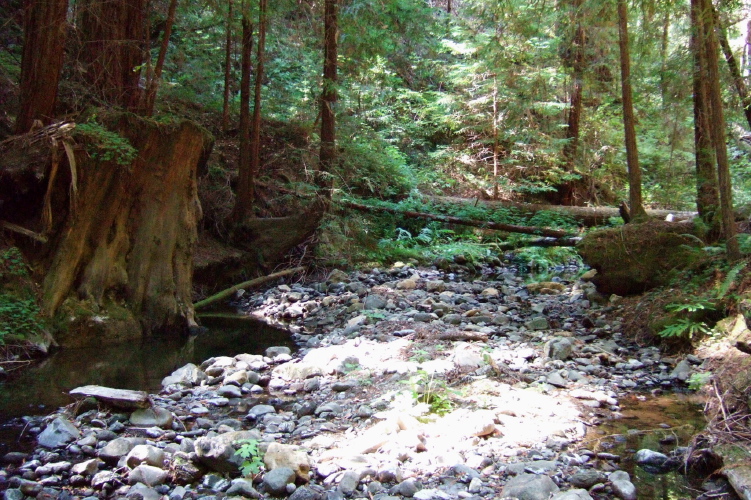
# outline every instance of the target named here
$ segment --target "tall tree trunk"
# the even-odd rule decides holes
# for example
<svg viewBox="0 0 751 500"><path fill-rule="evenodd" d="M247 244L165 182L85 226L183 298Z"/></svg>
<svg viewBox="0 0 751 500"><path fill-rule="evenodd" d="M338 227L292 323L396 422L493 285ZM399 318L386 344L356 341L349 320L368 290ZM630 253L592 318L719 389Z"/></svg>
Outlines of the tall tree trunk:
<svg viewBox="0 0 751 500"><path fill-rule="evenodd" d="M669 41L670 15L670 11L666 9L664 15L661 39L660 55L661 57L661 67L660 80L661 98L663 109L665 109L667 105L669 86L666 78Z"/></svg>
<svg viewBox="0 0 751 500"><path fill-rule="evenodd" d="M66 19L68 0L24 0L24 41L21 68L20 89L20 109L16 119L15 130L17 134L28 132L36 118L48 123L53 116L61 68L63 63L66 32Z"/></svg>
<svg viewBox="0 0 751 500"><path fill-rule="evenodd" d="M712 6L713 20L715 26L717 35L735 87L740 99L741 103L749 128L751 129L751 96L749 96L745 82L741 75L738 65L727 38L727 34L719 19L719 15L716 9Z"/></svg>
<svg viewBox="0 0 751 500"><path fill-rule="evenodd" d="M338 28L338 0L325 0L324 27L324 55L323 78L323 89L321 99L321 142L319 156L319 174L317 182L324 192L324 199L331 199L331 180L330 173L336 158L335 112L334 107L338 97L337 90L337 50Z"/></svg>
<svg viewBox="0 0 751 500"><path fill-rule="evenodd" d="M177 0L170 0L164 32L155 68L147 83L147 89L145 95L143 108L142 112L145 116L149 116L153 115L157 93L160 82L170 38L174 22L177 4Z"/></svg>
<svg viewBox="0 0 751 500"><path fill-rule="evenodd" d="M582 21L582 0L568 0L568 6L569 12L568 21L575 31L569 49L563 59L564 66L571 68L571 74L572 84L565 136L566 141L562 153L564 163L563 168L568 172L576 172L575 164L579 146L580 124L583 106L582 102L586 35ZM567 205L574 205L578 203L577 182L567 181L558 186L559 203Z"/></svg>
<svg viewBox="0 0 751 500"><path fill-rule="evenodd" d="M740 259L740 252L737 238L734 218L729 164L725 139L725 123L719 75L718 53L719 49L711 7L711 0L703 0L702 17L705 21L707 75L707 87L711 111L710 118L710 131L714 147L717 164L717 173L720 198L720 211L722 222L723 236L726 242L726 248L728 260L733 261Z"/></svg>
<svg viewBox="0 0 751 500"><path fill-rule="evenodd" d="M704 48L706 35L702 11L702 0L691 0L691 49L694 60L693 83L694 117L694 132L697 196L697 210L704 223L711 228L710 233L720 234L718 213L719 199L714 153L709 127L709 101L707 93L707 71L706 54Z"/></svg>
<svg viewBox="0 0 751 500"><path fill-rule="evenodd" d="M254 193L254 184L260 170L260 140L261 118L261 94L264 75L264 67L266 27L267 0L259 0L259 28L257 48L257 54L254 95L254 106L251 130L250 148L251 162L250 168L251 170L251 193Z"/></svg>
<svg viewBox="0 0 751 500"><path fill-rule="evenodd" d="M235 221L239 222L248 217L251 212L253 201L250 144L250 85L251 59L253 38L252 36L253 30L249 17L249 7L246 0L243 4L242 23L242 49L240 93L241 97L240 110L240 148L237 191L233 217Z"/></svg>
<svg viewBox="0 0 751 500"><path fill-rule="evenodd" d="M79 10L79 23L83 45L80 61L86 69L87 80L99 93L101 98L110 103L132 110L137 110L140 102L140 67L145 58L145 43L143 30L145 6L145 0L82 0Z"/></svg>
<svg viewBox="0 0 751 500"><path fill-rule="evenodd" d="M228 14L226 28L226 35L224 77L223 114L222 112L222 131L227 132L229 124L229 105L231 78L232 34L233 0L228 0Z"/></svg>
<svg viewBox="0 0 751 500"><path fill-rule="evenodd" d="M617 4L619 27L619 44L622 87L623 116L625 141L629 179L629 200L631 221L637 222L646 218L646 213L642 204L641 183L641 176L636 139L630 73L630 59L628 29L628 14L626 0L618 0Z"/></svg>
<svg viewBox="0 0 751 500"><path fill-rule="evenodd" d="M498 100L497 78L494 74L493 79L493 125L492 129L493 135L493 198L497 200L499 196L498 177L498 147L499 143L498 120Z"/></svg>

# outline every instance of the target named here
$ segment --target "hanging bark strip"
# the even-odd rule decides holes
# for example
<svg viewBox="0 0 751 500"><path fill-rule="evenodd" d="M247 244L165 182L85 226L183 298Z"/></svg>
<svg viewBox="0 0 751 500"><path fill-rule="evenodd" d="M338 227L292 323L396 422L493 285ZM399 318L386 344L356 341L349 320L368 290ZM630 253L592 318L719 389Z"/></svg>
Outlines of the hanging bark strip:
<svg viewBox="0 0 751 500"><path fill-rule="evenodd" d="M341 204L345 207L365 212L371 212L390 213L400 215L409 218L419 218L438 221L451 224L455 224L494 230L534 235L546 236L556 238L561 238L573 235L567 231L544 228L531 227L468 219L451 216L442 215L410 211L405 211L384 207L375 207L348 201L342 201Z"/></svg>
<svg viewBox="0 0 751 500"><path fill-rule="evenodd" d="M218 301L228 297L241 289L252 288L274 280L283 277L303 272L306 269L303 267L298 267L289 269L243 282L228 288L194 304L194 310L198 310Z"/></svg>

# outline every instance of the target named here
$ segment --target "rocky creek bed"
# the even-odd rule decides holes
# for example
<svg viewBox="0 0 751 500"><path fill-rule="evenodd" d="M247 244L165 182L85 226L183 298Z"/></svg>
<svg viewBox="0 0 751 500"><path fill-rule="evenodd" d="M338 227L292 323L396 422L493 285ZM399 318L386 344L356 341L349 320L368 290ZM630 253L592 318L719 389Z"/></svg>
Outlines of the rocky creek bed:
<svg viewBox="0 0 751 500"><path fill-rule="evenodd" d="M299 350L273 346L264 353L212 357L199 365L188 364L163 379L160 394L108 392L98 387L78 390L80 400L46 417L23 417L23 435L34 443L33 451L12 451L3 456L0 484L5 500L29 498L171 498L288 497L293 500L337 500L346 498L442 500L493 498L544 499L639 498L640 493L622 463L632 461L661 472L687 465L684 448L617 453L590 439L602 422L621 417L621 399L637 390L645 398L682 388L702 359L665 357L657 348L636 346L619 333L616 304L605 304L590 284L576 280L527 283L512 269L498 269L491 279L464 281L459 275L401 265L389 269L348 274L335 270L324 284L280 286L236 298L235 306L270 323L285 324ZM237 450L245 439L257 443L263 454L263 472L243 478ZM726 481L704 483L705 498L736 498ZM653 431L666 445L674 443L673 424L661 423Z"/></svg>

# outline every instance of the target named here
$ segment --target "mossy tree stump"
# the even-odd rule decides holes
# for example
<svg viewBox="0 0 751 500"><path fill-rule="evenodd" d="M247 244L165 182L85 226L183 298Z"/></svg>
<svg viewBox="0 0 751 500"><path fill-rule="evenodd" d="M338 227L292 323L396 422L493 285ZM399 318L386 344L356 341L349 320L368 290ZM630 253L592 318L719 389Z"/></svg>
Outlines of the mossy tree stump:
<svg viewBox="0 0 751 500"><path fill-rule="evenodd" d="M95 145L79 142L75 147L75 168L61 168L51 190L52 225L48 233L48 243L25 248L36 261L36 272L42 277L42 309L48 316L56 318L58 342L65 347L119 342L156 333L182 333L195 324L191 293L193 251L197 238L197 226L202 214L197 192L196 173L210 151L213 140L208 132L188 120L166 125L125 113L114 113L98 118L105 127L127 139L137 152L135 159L127 164L118 163L117 153L107 160L94 158ZM43 201L36 199L24 201L41 209ZM70 183L74 171L78 182Z"/></svg>

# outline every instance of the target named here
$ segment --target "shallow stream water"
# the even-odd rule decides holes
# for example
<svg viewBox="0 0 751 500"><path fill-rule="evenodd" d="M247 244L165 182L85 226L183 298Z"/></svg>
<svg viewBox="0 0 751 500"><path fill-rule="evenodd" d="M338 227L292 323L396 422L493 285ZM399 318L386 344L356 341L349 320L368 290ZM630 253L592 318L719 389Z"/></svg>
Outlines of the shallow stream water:
<svg viewBox="0 0 751 500"><path fill-rule="evenodd" d="M116 388L159 392L163 378L177 368L191 362L198 364L211 357L224 355L233 356L240 353L262 354L267 347L274 345L294 346L287 331L272 327L250 317L225 314L213 314L201 318L202 324L208 328L208 332L185 339L173 339L155 338L140 342L92 348L60 350L32 367L26 369L18 376L0 383L0 455L9 450L19 432L18 423L10 424L11 419L29 415L44 415L73 402L67 391L80 386L93 384Z"/></svg>
<svg viewBox="0 0 751 500"><path fill-rule="evenodd" d="M664 474L653 474L636 465L633 459L634 453L640 449L646 448L668 454L677 447L684 447L689 445L693 436L705 428L706 424L703 414L703 402L700 397L694 394L669 393L657 396L634 394L620 399L621 412L617 419L609 419L586 436L587 440L583 446L594 451L604 451L622 456L621 468L630 474L641 500L654 499L676 500L683 499L694 499L702 493L700 478L690 478L675 471ZM659 443L666 438L675 441L665 444Z"/></svg>

